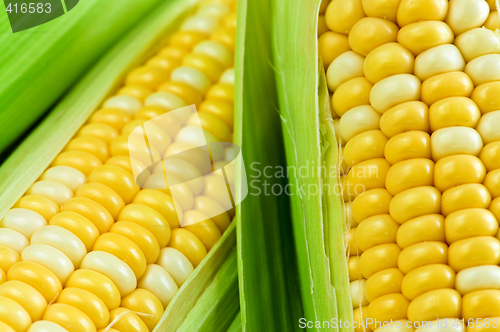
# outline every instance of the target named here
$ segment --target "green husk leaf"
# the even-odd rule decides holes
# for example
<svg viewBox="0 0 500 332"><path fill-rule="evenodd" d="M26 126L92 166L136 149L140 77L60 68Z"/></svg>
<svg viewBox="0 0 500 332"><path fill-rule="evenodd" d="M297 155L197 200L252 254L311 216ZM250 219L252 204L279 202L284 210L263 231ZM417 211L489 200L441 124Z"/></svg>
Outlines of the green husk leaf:
<svg viewBox="0 0 500 332"><path fill-rule="evenodd" d="M236 247L234 247L217 272L211 284L201 296L189 313L181 326L177 331L182 332L203 331L226 332L236 318L239 318L239 304L238 287ZM198 283L192 283L186 287L198 286ZM207 268L215 270L212 266Z"/></svg>
<svg viewBox="0 0 500 332"><path fill-rule="evenodd" d="M244 159L248 182L248 195L237 209L241 214L237 231L239 280L241 305L241 327L243 331L291 331L298 330L298 321L303 315L298 287L297 270L288 198L285 193L273 194L271 188L276 191L286 189L287 179L283 176L274 175L281 167L286 173L284 150L279 115L276 110L278 103L272 61L271 35L269 33L271 26L271 4L265 0L255 0L238 2L238 29L237 36L235 97L236 127L235 143L240 145ZM273 174L272 178L265 176L263 170Z"/></svg>
<svg viewBox="0 0 500 332"><path fill-rule="evenodd" d="M239 312L228 329L227 328L227 332L238 332L242 331L241 314L241 312Z"/></svg>
<svg viewBox="0 0 500 332"><path fill-rule="evenodd" d="M60 17L44 24L21 32L12 33L3 1L0 1L0 39L0 109L0 153L36 122L44 112L48 110L66 90L114 44L152 10L160 6L161 0L122 0L118 1L106 0L86 0L80 2L77 7Z"/></svg>
<svg viewBox="0 0 500 332"><path fill-rule="evenodd" d="M237 220L233 220L232 224L202 262L190 276L173 298L157 326L153 332L182 331L225 331L232 322L239 309L238 298L236 259L236 236L235 232ZM220 328L225 325L225 329Z"/></svg>
<svg viewBox="0 0 500 332"><path fill-rule="evenodd" d="M298 0L291 7L286 0L274 0L273 16L274 32L274 56L281 112L288 165L298 170L307 170L306 174L298 172L290 178L294 191L292 198L293 223L298 257L302 296L306 321L320 322L320 327L315 326L309 330L340 330L332 324L323 324L324 321L352 321L352 310L344 304L349 300L348 283L343 240L344 226L342 206L334 190L338 184L337 173L337 144L332 126L332 120L329 114L328 95L323 77L318 74L319 62L317 48L317 24L320 1Z"/></svg>
<svg viewBox="0 0 500 332"><path fill-rule="evenodd" d="M196 0L177 0L164 3L149 15L133 30L117 44L113 48L61 101L51 112L47 117L23 142L11 155L0 168L0 219L42 173L92 113L110 93L117 89L124 76L129 70L143 61L162 45L166 37L177 29L184 17L196 4Z"/></svg>

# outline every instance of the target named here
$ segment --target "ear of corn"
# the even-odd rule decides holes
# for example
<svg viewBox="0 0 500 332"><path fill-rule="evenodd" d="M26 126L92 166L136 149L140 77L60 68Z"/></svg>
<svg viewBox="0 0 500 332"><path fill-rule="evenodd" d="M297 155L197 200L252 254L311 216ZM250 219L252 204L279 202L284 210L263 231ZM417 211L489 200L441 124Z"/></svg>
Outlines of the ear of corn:
<svg viewBox="0 0 500 332"><path fill-rule="evenodd" d="M129 152L120 134L133 136L134 126L146 126L151 151L164 154L172 139L149 122L142 121L186 105L183 99L200 103L202 125L208 138L232 141L232 93L234 82L231 37L234 32L235 15L227 4L200 5L197 14L181 21L197 2L164 3L96 66L0 169L5 180L2 184L0 235L1 300L0 320L7 330L26 331L96 331L107 327L130 331L174 330L206 327L221 331L230 327L238 311L238 294L236 283L235 223L229 224L235 210L208 218L203 217L215 208L220 198L214 174L206 185L191 181L182 187L186 200L175 201L169 196L175 188L166 188L165 178L179 167L198 176L190 162L172 158L176 163L165 162L167 173L160 173L164 189L142 189L135 183L132 144ZM185 116L186 127L169 125L180 150L193 141L189 119ZM165 37L178 29L181 22L181 32L177 31L166 46L148 63L124 75L133 66L141 63L161 46ZM142 183L147 187L158 185L152 166ZM184 53L191 50L198 60L179 67ZM220 34L210 34L217 23L230 32L221 43ZM124 78L126 86L103 102L104 98L119 87ZM175 70L162 60L178 60ZM202 304L213 305L212 311L200 311ZM206 91L207 101L213 99L212 103L202 103L202 96ZM18 291L34 300L28 304ZM180 59L170 51L182 51ZM226 312L221 321L218 309ZM101 103L103 108L91 114ZM25 193L13 207L14 201ZM203 67L206 62L215 66ZM88 125L81 126L88 118Z"/></svg>
<svg viewBox="0 0 500 332"><path fill-rule="evenodd" d="M320 157L326 167L337 167L342 190L318 193L313 200L323 203L323 209L316 208L316 215L296 214L295 218L319 216L315 221L324 227L315 234L315 240L325 239L326 244L314 253L320 258L327 256L337 301L334 310L318 317L312 309L307 320L325 321L334 316L352 322L365 322L365 326L338 327L345 330L382 332L389 329L380 325L384 322L398 322L404 325L389 330L439 330L438 321L448 319L446 330L469 331L489 329L488 323L498 316L498 285L493 281L499 262L497 182L496 144L499 138L495 86L500 78L497 69L500 63L497 32L495 22L499 17L493 2L460 0L444 1L365 1L333 0L323 2L308 13L317 20L318 44L312 45L316 38L298 18L307 6L304 2L289 10L278 1L276 53L279 74L288 78L278 83L282 95L281 108L285 110L284 123L292 128L307 119L315 125L310 135L290 131L288 161L293 164ZM323 176L298 181L329 185L337 183L335 179ZM318 76L313 70L318 54L321 64ZM301 269L315 269L314 263L305 261ZM295 205L308 206L308 199L301 198ZM367 324L366 319L378 320L379 325ZM283 27L279 23L290 14ZM301 82L300 89L291 82ZM320 141L324 150L316 149ZM304 246L311 252L313 244ZM421 325L432 320L432 326Z"/></svg>
<svg viewBox="0 0 500 332"><path fill-rule="evenodd" d="M0 47L2 51L0 55L0 110L0 154L36 121L85 71L132 27L152 9L159 4L159 1L151 0L137 2L126 0L119 4L102 1L83 1L78 5L78 9L70 12L46 24L13 34L10 26L4 4L0 4L0 11L5 14L0 17ZM22 117L19 109L23 110Z"/></svg>

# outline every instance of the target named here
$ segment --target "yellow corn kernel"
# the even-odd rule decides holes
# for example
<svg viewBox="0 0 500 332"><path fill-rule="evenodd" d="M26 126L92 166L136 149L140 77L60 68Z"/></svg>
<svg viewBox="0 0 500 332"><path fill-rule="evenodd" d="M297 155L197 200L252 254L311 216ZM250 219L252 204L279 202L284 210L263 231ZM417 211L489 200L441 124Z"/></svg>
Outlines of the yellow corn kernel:
<svg viewBox="0 0 500 332"><path fill-rule="evenodd" d="M498 13L495 7L495 10L490 12L483 26L488 29L495 31L500 28L500 21L498 15Z"/></svg>
<svg viewBox="0 0 500 332"><path fill-rule="evenodd" d="M123 87L117 92L117 95L123 95L130 96L136 98L142 102L144 102L147 97L154 92L150 89L141 85L135 85L131 84Z"/></svg>
<svg viewBox="0 0 500 332"><path fill-rule="evenodd" d="M77 136L90 136L95 137L109 144L114 138L116 138L119 134L117 130L110 126L102 123L92 123L84 126L78 131Z"/></svg>
<svg viewBox="0 0 500 332"><path fill-rule="evenodd" d="M349 45L352 50L364 56L365 56L377 47L391 42L395 42L397 38L397 34L399 29L397 25L389 21L380 18L370 17L364 17L354 24L349 32L348 39Z"/></svg>
<svg viewBox="0 0 500 332"><path fill-rule="evenodd" d="M157 67L143 66L135 69L129 73L126 79L126 84L141 85L147 88L152 90L156 90L161 84L167 81L169 77L169 73L166 71Z"/></svg>
<svg viewBox="0 0 500 332"><path fill-rule="evenodd" d="M318 20L318 24L317 31L318 37L322 34L328 31L329 31L326 22L325 15L319 15Z"/></svg>
<svg viewBox="0 0 500 332"><path fill-rule="evenodd" d="M185 49L178 47L171 46L167 46L160 50L158 53L159 56L164 56L171 57L175 59L181 60L190 52Z"/></svg>
<svg viewBox="0 0 500 332"><path fill-rule="evenodd" d="M449 97L469 97L474 89L474 85L470 77L465 72L450 72L430 77L422 83L422 91L421 100L429 106L430 106L435 102L441 99Z"/></svg>
<svg viewBox="0 0 500 332"><path fill-rule="evenodd" d="M236 41L235 40L235 35L234 31L232 31L223 27L220 27L213 32L210 37L211 40L218 42L223 45L227 48L231 50L234 50Z"/></svg>
<svg viewBox="0 0 500 332"><path fill-rule="evenodd" d="M455 288L455 272L448 265L440 264L433 264L420 267L413 270L404 277L401 287L403 295L410 300L413 300L424 293L434 290L445 288Z"/></svg>
<svg viewBox="0 0 500 332"><path fill-rule="evenodd" d="M109 321L109 311L103 301L101 300L95 295L85 290L72 287L66 287L57 298L57 303L63 303L73 307L79 310L88 316L98 330L107 326Z"/></svg>
<svg viewBox="0 0 500 332"><path fill-rule="evenodd" d="M60 211L60 207L54 202L48 198L44 196L38 195L28 195L19 199L17 203L12 208L21 208L30 210L36 212L42 216L45 220L49 220L56 214Z"/></svg>
<svg viewBox="0 0 500 332"><path fill-rule="evenodd" d="M84 244L87 249L87 252L91 250L100 233L96 226L89 220L83 216L77 213L68 211L59 213L50 220L49 225L53 225L61 227L69 231L78 237Z"/></svg>
<svg viewBox="0 0 500 332"><path fill-rule="evenodd" d="M367 318L368 306L360 308L357 308L353 310L353 322L355 322L354 332L370 332L373 330L368 326L366 324Z"/></svg>
<svg viewBox="0 0 500 332"><path fill-rule="evenodd" d="M169 246L179 251L187 257L195 268L199 265L207 253L206 249L202 242L192 233L187 230L181 228L177 228L172 231L172 235L170 243L169 241Z"/></svg>
<svg viewBox="0 0 500 332"><path fill-rule="evenodd" d="M460 317L461 304L462 300L460 295L455 289L440 289L436 290L433 290L423 294L413 300L408 307L408 319L415 322L428 321L444 317Z"/></svg>
<svg viewBox="0 0 500 332"><path fill-rule="evenodd" d="M418 131L429 132L429 110L426 104L419 101L412 101L400 104L393 107L383 114L380 120L380 129L386 136L390 138L398 134L408 131Z"/></svg>
<svg viewBox="0 0 500 332"><path fill-rule="evenodd" d="M203 54L190 54L183 59L182 65L192 67L199 70L207 76L210 80L213 83L217 82L222 73L224 69L219 63L210 57Z"/></svg>
<svg viewBox="0 0 500 332"><path fill-rule="evenodd" d="M110 230L110 233L118 234L132 241L136 245L140 248L145 257L147 263L154 263L158 257L160 251L160 247L156 238L152 233L145 228L135 223L127 221L121 221L114 224Z"/></svg>
<svg viewBox="0 0 500 332"><path fill-rule="evenodd" d="M373 322L378 321L379 324L393 320L406 319L407 317L407 310L410 303L402 294L390 294L379 297L369 304L368 308L367 317L373 319ZM374 328L373 324L369 324Z"/></svg>
<svg viewBox="0 0 500 332"><path fill-rule="evenodd" d="M393 165L403 160L419 158L431 159L431 138L428 133L420 131L409 131L394 136L387 142L384 154L388 162Z"/></svg>
<svg viewBox="0 0 500 332"><path fill-rule="evenodd" d="M356 242L359 248L363 251L365 251L372 247L382 244L392 243L396 243L396 235L399 225L388 215L378 215L365 219L356 229Z"/></svg>
<svg viewBox="0 0 500 332"><path fill-rule="evenodd" d="M101 123L106 124L112 127L121 133L122 128L129 122L133 119L133 115L129 113L119 109L111 108L106 108L95 112L90 118L89 123Z"/></svg>
<svg viewBox="0 0 500 332"><path fill-rule="evenodd" d="M429 116L431 130L435 131L442 128L456 126L475 128L481 117L481 113L478 107L471 99L464 97L449 97L440 100L431 105L429 110L430 118Z"/></svg>
<svg viewBox="0 0 500 332"><path fill-rule="evenodd" d="M398 268L390 268L378 272L372 275L367 281L365 287L365 295L367 299L371 304L375 299L382 296L394 293L401 293L401 287L404 275Z"/></svg>
<svg viewBox="0 0 500 332"><path fill-rule="evenodd" d="M397 267L399 254L401 253L401 250L397 244L393 243L385 244L378 245L369 249L362 254L360 260L360 264L362 273L365 278L369 278L371 276L375 273L381 271L385 269L393 268Z"/></svg>
<svg viewBox="0 0 500 332"><path fill-rule="evenodd" d="M232 141L232 135L231 130L227 124L223 120L209 112L201 112L201 111L196 114L198 115L193 114L186 124L189 126L193 126L201 124L202 128L216 137L219 141L224 142L228 142Z"/></svg>
<svg viewBox="0 0 500 332"><path fill-rule="evenodd" d="M150 332L147 326L141 318L136 314L128 309L121 307L118 308L114 309L110 312L110 321L113 321L119 317L121 318L116 321L116 325L112 325L119 331L142 332Z"/></svg>
<svg viewBox="0 0 500 332"><path fill-rule="evenodd" d="M18 303L12 299L4 296L0 295L0 321L5 323L16 331L26 331L31 323L31 319L29 315L23 307Z"/></svg>
<svg viewBox="0 0 500 332"><path fill-rule="evenodd" d="M490 192L493 199L500 197L500 169L499 169L492 171L487 174L484 181L484 185L487 187Z"/></svg>
<svg viewBox="0 0 500 332"><path fill-rule="evenodd" d="M209 37L204 33L196 31L178 31L172 35L169 42L169 46L172 46L187 49L189 52L197 44L207 39Z"/></svg>
<svg viewBox="0 0 500 332"><path fill-rule="evenodd" d="M207 91L206 98L206 102L210 101L219 100L232 104L234 103L234 86L233 86L229 84L217 83L219 84L215 84ZM232 119L229 121L233 121Z"/></svg>
<svg viewBox="0 0 500 332"><path fill-rule="evenodd" d="M92 332L97 330L91 319L84 313L80 310L70 305L62 303L55 303L48 307L42 319L56 323L66 329L70 332Z"/></svg>
<svg viewBox="0 0 500 332"><path fill-rule="evenodd" d="M88 183L79 188L75 196L78 197L85 197L89 199L93 200L103 206L107 210L108 210L114 219L116 219L118 215L125 205L123 199L114 190L107 186L100 183L94 182L92 183Z"/></svg>
<svg viewBox="0 0 500 332"><path fill-rule="evenodd" d="M364 13L369 17L376 17L388 20L396 24L397 13L398 7L401 0L378 0L374 1L370 0L362 0L362 4Z"/></svg>
<svg viewBox="0 0 500 332"><path fill-rule="evenodd" d="M350 170L347 176L347 180L353 188L353 192L356 197L367 190L378 188L384 188L387 174L390 168L390 164L383 158L378 158L359 163Z"/></svg>
<svg viewBox="0 0 500 332"><path fill-rule="evenodd" d="M361 0L332 0L328 6L325 13L325 17L326 23L328 27L331 31L347 35L356 22L365 17L362 6Z"/></svg>
<svg viewBox="0 0 500 332"><path fill-rule="evenodd" d="M414 56L404 47L397 43L391 42L377 47L368 53L364 62L364 74L369 81L374 84L379 81L390 76L400 74L412 74L414 65Z"/></svg>
<svg viewBox="0 0 500 332"><path fill-rule="evenodd" d="M453 187L443 193L441 210L443 215L447 216L452 213L459 210L471 208L488 208L491 202L491 195L487 188L481 184L466 184Z"/></svg>
<svg viewBox="0 0 500 332"><path fill-rule="evenodd" d="M193 87L183 82L170 81L161 85L158 89L158 91L163 91L171 93L183 100L187 105L194 104L198 107L202 100L201 93Z"/></svg>
<svg viewBox="0 0 500 332"><path fill-rule="evenodd" d="M120 304L121 298L120 293L117 287L109 277L99 272L87 269L78 269L69 278L65 286L67 288L72 287L88 291L96 296L105 304L109 311L117 308Z"/></svg>
<svg viewBox="0 0 500 332"><path fill-rule="evenodd" d="M415 244L427 241L432 241L445 242L445 220L443 216L439 214L429 214L412 219L402 224L398 230L396 240L398 245L403 249Z"/></svg>
<svg viewBox="0 0 500 332"><path fill-rule="evenodd" d="M183 225L185 229L196 235L202 242L205 246L208 253L221 237L221 233L219 229L214 222L210 219L203 213L199 211L195 210L191 210L184 213Z"/></svg>
<svg viewBox="0 0 500 332"><path fill-rule="evenodd" d="M487 171L480 159L474 156L466 155L453 155L441 159L437 161L434 174L434 184L436 188L443 192L452 187L463 184L472 183L482 183Z"/></svg>
<svg viewBox="0 0 500 332"><path fill-rule="evenodd" d="M478 236L465 239L459 240L451 244L449 248L449 264L454 270L458 272L464 269L476 266L487 265L498 265L500 262L500 242L497 238L490 236Z"/></svg>
<svg viewBox="0 0 500 332"><path fill-rule="evenodd" d="M349 257L348 261L349 281L358 280L362 278L362 276L360 268L360 258L357 256L351 256L353 257Z"/></svg>
<svg viewBox="0 0 500 332"><path fill-rule="evenodd" d="M113 224L114 222L113 216L100 204L95 201L85 197L74 197L66 202L62 207L61 211L66 212L74 212L86 218L92 222L96 226L100 234L107 232Z"/></svg>
<svg viewBox="0 0 500 332"><path fill-rule="evenodd" d="M392 195L396 195L406 190L417 187L426 186L433 186L434 182L434 161L427 159L420 158L416 159L404 160L393 165L388 172L386 180L386 188Z"/></svg>
<svg viewBox="0 0 500 332"><path fill-rule="evenodd" d="M356 240L356 234L357 228L352 228L346 233L344 242L347 244L346 249L346 255L348 256L352 256L356 255L357 256L361 255L362 251L358 248Z"/></svg>
<svg viewBox="0 0 500 332"><path fill-rule="evenodd" d="M163 307L159 299L150 292L144 289L138 288L128 295L122 299L122 305L123 307L135 312L139 312L147 314L147 316L141 315L139 316L144 322L149 329L149 332L153 330L159 321L163 313Z"/></svg>
<svg viewBox="0 0 500 332"><path fill-rule="evenodd" d="M352 203L352 216L354 220L358 223L360 223L367 218L375 215L382 214L389 214L389 209L390 203L393 197L385 188L379 188L366 191L360 195L356 197Z"/></svg>
<svg viewBox="0 0 500 332"><path fill-rule="evenodd" d="M397 42L406 48L416 56L425 51L431 48L441 45L452 43L454 39L453 33L449 26L445 23L440 21L430 21L426 20L409 24L402 27L399 31L397 38Z"/></svg>
<svg viewBox="0 0 500 332"><path fill-rule="evenodd" d="M440 21L444 21L448 10L448 1L443 0L435 1L431 1L431 2L423 0L418 1L402 0L398 8L397 17L398 25L402 27L411 23L422 21L427 21L431 20Z"/></svg>
<svg viewBox="0 0 500 332"><path fill-rule="evenodd" d="M21 260L20 254L15 251L15 250L3 245L0 245L0 269L1 269L5 272L9 271L9 270L12 266L13 265Z"/></svg>
<svg viewBox="0 0 500 332"><path fill-rule="evenodd" d="M29 261L21 261L12 266L8 271L7 276L9 280L16 280L27 284L36 289L45 299L50 304L62 290L62 284L55 274L45 267L37 263Z"/></svg>
<svg viewBox="0 0 500 332"><path fill-rule="evenodd" d="M348 38L344 35L332 31L328 31L322 34L321 34L318 40L318 45L319 53L322 59L325 70L326 70L333 60L334 60L340 55L345 52L350 51L350 47L348 42Z"/></svg>
<svg viewBox="0 0 500 332"><path fill-rule="evenodd" d="M462 304L462 317L467 321L472 318L476 324L475 318L494 317L500 315L500 290L480 290L467 294L463 297Z"/></svg>
<svg viewBox="0 0 500 332"><path fill-rule="evenodd" d="M343 83L338 87L333 95L331 100L333 109L336 114L340 117L348 111L356 106L367 105L369 104L369 100L370 92L373 86L366 78L362 77L357 77Z"/></svg>
<svg viewBox="0 0 500 332"><path fill-rule="evenodd" d="M494 142L486 145L485 145L480 154L479 157L484 164L487 170L490 171L500 168L500 142Z"/></svg>
<svg viewBox="0 0 500 332"><path fill-rule="evenodd" d="M394 197L390 204L390 214L396 222L402 224L411 219L428 214L437 214L441 212L441 193L434 187L426 186L424 187L420 187L409 189L400 193Z"/></svg>
<svg viewBox="0 0 500 332"><path fill-rule="evenodd" d="M110 165L103 165L98 167L91 173L89 177L89 181L102 184L107 186L119 194L125 203L126 204L130 203L135 196L140 190L139 186L135 182L133 175L119 167Z"/></svg>
<svg viewBox="0 0 500 332"><path fill-rule="evenodd" d="M485 209L466 209L464 210L457 211L449 215L446 219L445 231L447 243L450 244L463 239L478 236L496 236L498 229L498 223L494 215L489 211Z"/></svg>
<svg viewBox="0 0 500 332"><path fill-rule="evenodd" d="M500 107L500 97L499 99L500 91L500 82L492 82L478 85L472 93L471 98L477 105L483 114L494 111L498 110Z"/></svg>
<svg viewBox="0 0 500 332"><path fill-rule="evenodd" d="M93 247L93 251L101 251L109 253L127 263L134 273L137 279L140 279L146 270L146 259L142 251L135 243L124 236L116 233L105 233L99 237Z"/></svg>
<svg viewBox="0 0 500 332"><path fill-rule="evenodd" d="M52 163L52 166L67 166L72 167L80 171L87 176L98 166L102 165L102 162L95 156L87 152L81 151L68 151L60 154L56 157Z"/></svg>
<svg viewBox="0 0 500 332"><path fill-rule="evenodd" d="M384 157L384 149L388 139L384 136L380 130L370 130L372 131L367 131L356 136L349 140L345 147L345 151L343 155L347 166L353 166L361 162L372 159Z"/></svg>
<svg viewBox="0 0 500 332"><path fill-rule="evenodd" d="M428 241L412 245L402 250L398 260L397 266L403 273L407 274L411 271L421 266L433 264L448 264L448 247L445 243L433 241Z"/></svg>
<svg viewBox="0 0 500 332"><path fill-rule="evenodd" d="M399 75L394 75L381 80L374 85L370 92L370 103L377 112L383 114L392 107L405 102L412 101L420 99L421 82L417 77L410 74L397 74Z"/></svg>
<svg viewBox="0 0 500 332"><path fill-rule="evenodd" d="M164 247L168 244L171 237L171 230L169 224L161 214L155 210L145 205L132 203L128 205L123 209L118 217L117 221L128 221L133 222L145 228L153 234L154 234L158 241L160 247Z"/></svg>
<svg viewBox="0 0 500 332"><path fill-rule="evenodd" d="M47 307L47 302L45 298L34 288L28 284L20 281L14 280L10 280L0 285L0 295L11 299L15 301L21 305L26 311L30 316L32 321L36 321L42 319L43 314Z"/></svg>

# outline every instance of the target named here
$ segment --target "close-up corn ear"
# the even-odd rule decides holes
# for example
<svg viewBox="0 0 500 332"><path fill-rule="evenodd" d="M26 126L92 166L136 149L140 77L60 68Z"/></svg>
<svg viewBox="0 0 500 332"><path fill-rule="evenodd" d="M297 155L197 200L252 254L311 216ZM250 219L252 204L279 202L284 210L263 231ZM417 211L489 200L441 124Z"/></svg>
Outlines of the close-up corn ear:
<svg viewBox="0 0 500 332"><path fill-rule="evenodd" d="M0 84L0 285L0 332L331 331L362 332L480 332L500 329L500 4L493 0L212 0L126 1L119 3L106 1L77 4L58 19L18 32L19 17L9 16L12 30L1 37L4 83ZM86 37L68 25L83 27L92 19L95 23ZM98 13L97 8L122 12L122 19ZM17 1L22 15L31 5ZM34 37L53 28L53 36ZM21 66L23 56L31 58L28 67ZM62 51L66 37L75 40ZM10 15L15 2L5 3Z"/></svg>

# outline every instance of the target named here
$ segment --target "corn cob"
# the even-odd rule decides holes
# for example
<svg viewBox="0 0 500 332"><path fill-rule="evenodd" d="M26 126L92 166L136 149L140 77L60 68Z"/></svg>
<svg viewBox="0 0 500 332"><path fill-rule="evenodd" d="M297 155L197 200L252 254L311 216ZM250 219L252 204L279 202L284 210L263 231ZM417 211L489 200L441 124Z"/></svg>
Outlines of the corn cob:
<svg viewBox="0 0 500 332"><path fill-rule="evenodd" d="M447 319L448 331L479 331L493 326L493 319L500 318L500 297L498 279L500 256L499 225L500 213L500 113L499 109L500 65L500 44L495 30L500 27L494 1L452 0L396 0L392 1L358 0L322 1L320 9L318 45L331 95L331 107L341 147L340 169L346 219L351 229L345 234L352 305L356 331L383 331L382 323L391 321L393 330L436 330L440 320Z"/></svg>
<svg viewBox="0 0 500 332"><path fill-rule="evenodd" d="M166 184L164 172L156 166L148 169L132 161L127 139L134 129L165 113L190 104L198 105L203 134L211 142L232 141L234 76L233 61L236 4L213 3L201 5L196 14L185 21L180 30L171 37L168 45L146 63L128 74L124 85L115 96L108 98L54 160L52 164L0 221L0 326L2 331L118 331L152 331L171 299L227 228L235 211L222 205L219 184L224 181L215 173L194 185L193 181L175 186L182 195L176 202ZM172 120L162 128L148 127L152 153L168 159L169 174L193 173L199 176L196 160L175 158L195 146L198 137L192 135L193 119ZM145 176L136 180L144 188L154 188L163 180L163 189L141 189L134 178L134 166ZM212 155L215 165L225 165L226 156L217 159Z"/></svg>

